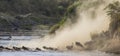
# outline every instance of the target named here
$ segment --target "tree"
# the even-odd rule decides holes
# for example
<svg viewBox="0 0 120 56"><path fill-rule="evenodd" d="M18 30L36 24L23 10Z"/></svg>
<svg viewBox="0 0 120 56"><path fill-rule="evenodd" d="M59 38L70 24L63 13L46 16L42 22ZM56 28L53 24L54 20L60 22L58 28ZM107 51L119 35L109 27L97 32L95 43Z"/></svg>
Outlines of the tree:
<svg viewBox="0 0 120 56"><path fill-rule="evenodd" d="M120 2L118 1L115 2L110 4L106 7L108 10L107 12L108 14L111 18L111 22L109 26L111 27L109 27L110 33L111 36L109 37L114 37L114 35L115 35L120 31L118 31L120 24Z"/></svg>

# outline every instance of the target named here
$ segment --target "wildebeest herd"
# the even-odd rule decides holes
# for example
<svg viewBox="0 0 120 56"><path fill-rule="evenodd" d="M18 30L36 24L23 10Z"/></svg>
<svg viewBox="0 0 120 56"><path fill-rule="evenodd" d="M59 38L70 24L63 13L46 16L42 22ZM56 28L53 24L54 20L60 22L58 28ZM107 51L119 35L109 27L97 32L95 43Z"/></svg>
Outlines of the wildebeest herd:
<svg viewBox="0 0 120 56"><path fill-rule="evenodd" d="M31 49L33 48L26 47L24 46L20 47L16 47L14 46L10 48L8 47L0 46L0 51L44 51L41 49L53 51L58 51L58 48L49 47L45 46L42 47L42 49L37 47L38 48ZM70 45L66 46L67 51L68 50L72 50L74 46L73 47L73 42L72 45L68 46ZM84 46L79 42L75 42L75 45L83 48Z"/></svg>
<svg viewBox="0 0 120 56"><path fill-rule="evenodd" d="M34 50L30 48L24 46L20 47L16 47L14 46L11 48L0 46L0 51L41 51L41 49L39 48L35 48Z"/></svg>
<svg viewBox="0 0 120 56"><path fill-rule="evenodd" d="M75 42L75 46L77 46L83 48L85 47L79 42ZM69 45L65 47L69 50L72 50L74 46L73 42L72 45Z"/></svg>

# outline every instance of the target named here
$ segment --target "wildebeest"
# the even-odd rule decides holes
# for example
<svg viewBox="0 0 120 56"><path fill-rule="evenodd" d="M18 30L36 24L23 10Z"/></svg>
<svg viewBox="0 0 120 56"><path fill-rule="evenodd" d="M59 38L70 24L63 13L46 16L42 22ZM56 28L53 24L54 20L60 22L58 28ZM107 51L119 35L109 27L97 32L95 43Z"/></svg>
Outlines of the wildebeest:
<svg viewBox="0 0 120 56"><path fill-rule="evenodd" d="M55 48L54 47L54 51L57 51L59 49Z"/></svg>
<svg viewBox="0 0 120 56"><path fill-rule="evenodd" d="M22 49L25 50L29 50L29 48L28 47L22 46Z"/></svg>
<svg viewBox="0 0 120 56"><path fill-rule="evenodd" d="M13 49L6 47L3 49L9 50L13 50Z"/></svg>
<svg viewBox="0 0 120 56"><path fill-rule="evenodd" d="M13 49L6 47L0 46L0 50L2 51L3 50L13 50Z"/></svg>
<svg viewBox="0 0 120 56"><path fill-rule="evenodd" d="M16 51L20 51L21 49L22 48L16 47L13 46L13 49Z"/></svg>
<svg viewBox="0 0 120 56"><path fill-rule="evenodd" d="M0 51L1 51L5 48L3 46L0 46Z"/></svg>
<svg viewBox="0 0 120 56"><path fill-rule="evenodd" d="M39 48L37 48L34 50L41 51L41 49Z"/></svg>
<svg viewBox="0 0 120 56"><path fill-rule="evenodd" d="M43 46L43 48L49 50L53 50L53 48L49 47Z"/></svg>
<svg viewBox="0 0 120 56"><path fill-rule="evenodd" d="M5 48L2 46L0 46L0 49Z"/></svg>
<svg viewBox="0 0 120 56"><path fill-rule="evenodd" d="M79 42L75 42L75 45L82 47L85 47Z"/></svg>
<svg viewBox="0 0 120 56"><path fill-rule="evenodd" d="M59 49L55 48L43 46L43 48L47 50L51 50L55 51Z"/></svg>
<svg viewBox="0 0 120 56"><path fill-rule="evenodd" d="M65 47L69 50L72 50L73 48L73 42L72 45L67 46Z"/></svg>

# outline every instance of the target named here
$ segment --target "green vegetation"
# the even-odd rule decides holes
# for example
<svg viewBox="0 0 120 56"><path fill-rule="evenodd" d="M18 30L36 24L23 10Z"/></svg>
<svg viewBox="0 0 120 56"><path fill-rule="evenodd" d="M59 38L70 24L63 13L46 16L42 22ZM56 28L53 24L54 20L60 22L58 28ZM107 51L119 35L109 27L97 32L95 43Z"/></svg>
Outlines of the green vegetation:
<svg viewBox="0 0 120 56"><path fill-rule="evenodd" d="M92 39L93 40L87 43L86 44L88 51L90 49L94 50L98 50L111 53L120 54L120 53L119 49L120 50L119 46L120 48L119 42L120 44L120 2L116 1L117 2L114 2L108 5L105 9L109 10L107 12L107 14L110 16L111 20L111 24L110 22L108 31L103 32L99 34L93 34L91 35Z"/></svg>
<svg viewBox="0 0 120 56"><path fill-rule="evenodd" d="M68 7L65 13L64 14L64 15L61 21L56 24L52 27L50 29L50 33L55 33L55 31L64 25L64 24L71 15L74 15L75 17L76 12L76 8L80 5L81 5L80 1L78 0L76 0L74 3L69 6ZM74 18L74 20L75 20L75 19Z"/></svg>
<svg viewBox="0 0 120 56"><path fill-rule="evenodd" d="M11 31L27 30L30 30L28 31L32 30L32 27L40 25L43 25L50 26L50 27L61 21L60 25L63 24L64 20L65 21L67 20L62 18L64 17L68 7L74 3L74 2L78 0L51 0L53 1L49 0L0 0L0 31L8 31L8 29Z"/></svg>
<svg viewBox="0 0 120 56"><path fill-rule="evenodd" d="M109 29L112 36L110 37L113 37L113 35L118 33L120 28L120 2L116 1L116 2L109 4L106 8L109 10L107 12L110 17L111 17L111 21Z"/></svg>

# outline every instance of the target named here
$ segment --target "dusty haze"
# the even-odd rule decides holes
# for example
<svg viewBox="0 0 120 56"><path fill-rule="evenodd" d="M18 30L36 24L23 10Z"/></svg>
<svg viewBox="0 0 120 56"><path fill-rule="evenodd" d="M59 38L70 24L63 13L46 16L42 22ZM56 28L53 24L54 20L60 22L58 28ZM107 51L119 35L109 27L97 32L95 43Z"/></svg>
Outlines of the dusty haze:
<svg viewBox="0 0 120 56"><path fill-rule="evenodd" d="M75 42L78 41L76 42L81 42L83 44L86 42L91 40L91 34L94 33L99 33L103 31L107 31L109 27L110 19L108 15L107 17L106 11L104 9L108 4L114 1L118 1L116 0L85 0L81 6L76 9L77 11L78 19L77 17L77 22L71 26L66 26L62 28L64 29L56 31L55 36L48 35L44 37L44 39L37 40L33 40L28 43L22 43L21 46L23 45L28 46L36 47L49 46L58 48L63 49L68 45L70 45Z"/></svg>

